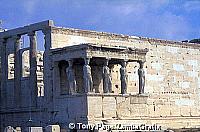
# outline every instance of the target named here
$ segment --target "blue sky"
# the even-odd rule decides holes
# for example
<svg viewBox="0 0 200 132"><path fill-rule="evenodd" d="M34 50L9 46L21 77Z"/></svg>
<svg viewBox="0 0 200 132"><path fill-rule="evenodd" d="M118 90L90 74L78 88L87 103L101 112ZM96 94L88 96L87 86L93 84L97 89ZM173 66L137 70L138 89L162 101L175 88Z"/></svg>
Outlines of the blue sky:
<svg viewBox="0 0 200 132"><path fill-rule="evenodd" d="M199 38L200 32L200 1L196 0L192 0L188 1L184 0L0 0L0 17L3 21L3 27L9 29L17 27L26 25L32 23L50 19L54 20L56 26L70 27L82 29L111 32L122 34L126 34L130 35L164 39L177 40L184 40L188 39Z"/></svg>

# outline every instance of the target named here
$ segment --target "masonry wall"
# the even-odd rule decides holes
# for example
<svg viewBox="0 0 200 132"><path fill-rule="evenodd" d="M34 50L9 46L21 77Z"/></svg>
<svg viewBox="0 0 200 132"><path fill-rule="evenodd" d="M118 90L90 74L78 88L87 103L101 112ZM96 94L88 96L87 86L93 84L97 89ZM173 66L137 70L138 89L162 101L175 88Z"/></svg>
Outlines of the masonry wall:
<svg viewBox="0 0 200 132"><path fill-rule="evenodd" d="M47 113L44 112L44 94L43 73L43 52L38 52L37 57L37 87L38 91L37 102L37 106L33 106L31 97L30 88L30 83L29 78L30 72L29 55L29 51L27 50L25 51L24 51L21 57L22 57L22 74L20 82L21 87L20 90L20 102L17 102L21 105L18 107L16 106L16 102L14 90L14 57L12 54L8 55L8 79L6 83L6 92L5 92L7 100L6 101L6 106L2 105L1 106L0 116L1 118L1 127L0 125L1 130L8 125L25 127L31 122L27 122L31 119L35 121L31 123L33 124L32 125L38 124L38 122L42 122L40 123L42 124L46 121L48 117Z"/></svg>
<svg viewBox="0 0 200 132"><path fill-rule="evenodd" d="M128 80L129 78L128 93L133 94L127 97L120 97L116 96L120 90L120 74L119 70L120 66L116 65L112 70L113 89L114 95L106 96L94 96L88 97L89 122L96 122L106 119L112 121L116 119L119 119L123 121L132 120L139 120L143 119L144 122L161 124L167 127L193 127L197 125L200 119L200 114L199 99L200 95L199 91L200 85L200 67L199 69L200 61L200 57L199 46L195 44L183 43L135 37L131 37L127 36L97 32L70 29L56 28L52 28L52 48L58 48L84 43L93 43L103 45L127 46L135 48L148 48L149 52L147 53L145 67L146 76L145 95L140 97L136 96L138 92L138 77L137 73L138 65L137 63L129 63L127 67L128 71ZM141 101L137 99L141 97ZM98 103L95 107L92 106Z"/></svg>
<svg viewBox="0 0 200 132"><path fill-rule="evenodd" d="M37 81L38 89L38 96L42 96L44 96L44 92L43 75L43 53L42 51L38 51L37 58L37 79L38 83ZM27 50L23 52L21 58L22 56L22 78L21 76L22 88L25 88L23 89L28 90L28 87L26 86L23 87L23 82L27 80L29 81L30 72L29 55L29 50ZM14 87L13 83L15 82L13 82L14 76L14 56L13 54L9 54L8 57L8 80L9 78L8 83L10 84L7 84L12 86L8 86L8 88L12 88L13 89L12 87ZM9 89L7 93L10 94L8 93L12 93L14 94L13 92L9 92ZM26 95L29 92L25 92ZM41 91L41 95L40 95L40 91ZM11 97L10 95L9 97Z"/></svg>

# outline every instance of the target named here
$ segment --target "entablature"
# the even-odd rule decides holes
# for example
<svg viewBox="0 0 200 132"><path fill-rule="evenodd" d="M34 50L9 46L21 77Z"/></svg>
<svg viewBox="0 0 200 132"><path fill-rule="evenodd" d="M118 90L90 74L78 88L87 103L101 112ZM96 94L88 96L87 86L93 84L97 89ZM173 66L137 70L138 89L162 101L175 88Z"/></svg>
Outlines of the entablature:
<svg viewBox="0 0 200 132"><path fill-rule="evenodd" d="M87 44L83 44L77 45L69 46L62 48L52 49L50 54L53 58L52 57L53 61L57 61L64 60L82 58L103 58L116 60L125 60L129 62L136 61L141 61L145 62L146 61L146 57L145 57L148 50L147 48L143 49L134 48L123 46L124 47L114 46L108 46L98 44L100 45L89 43L85 43Z"/></svg>

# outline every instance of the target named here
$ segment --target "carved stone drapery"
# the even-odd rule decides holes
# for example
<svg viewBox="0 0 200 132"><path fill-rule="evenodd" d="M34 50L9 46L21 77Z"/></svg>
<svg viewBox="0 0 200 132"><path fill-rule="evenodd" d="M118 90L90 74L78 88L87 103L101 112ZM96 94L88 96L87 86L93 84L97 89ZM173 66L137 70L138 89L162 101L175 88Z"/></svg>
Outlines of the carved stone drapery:
<svg viewBox="0 0 200 132"><path fill-rule="evenodd" d="M137 62L141 65L140 66L138 70L139 82L139 94L143 94L144 93L145 81L145 72L143 68L144 64L144 62L142 61Z"/></svg>
<svg viewBox="0 0 200 132"><path fill-rule="evenodd" d="M76 93L76 89L77 85L76 87L76 82L73 66L73 60L68 60L68 63L69 65L66 69L67 78L69 83L69 94L71 94Z"/></svg>
<svg viewBox="0 0 200 132"><path fill-rule="evenodd" d="M130 47L122 46L117 47L117 46L104 45L91 43L87 43L83 44L64 47L63 48L51 49L50 52L51 50L52 61L64 60L72 58L75 59L85 58L85 65L83 66L84 82L84 89L85 93L93 91L93 84L91 72L91 68L89 65L90 58L96 59L101 59L105 61L105 58L109 58L109 65L112 65L119 64L123 61L130 62L139 62L144 63L146 60L146 55L149 50L147 48L143 49L134 48ZM102 78L103 76L103 92L106 93L112 92L112 88L111 87L112 83L111 81L110 72L109 74L110 69L107 64L101 64L105 62L102 61L100 65L98 66L103 65ZM126 71L126 64L120 64L123 66L120 68L121 76L121 93L126 95L127 91L128 79ZM138 68L139 84L139 92L140 94L144 93L145 77L144 73L143 64L141 64L139 70ZM92 64L97 65L99 64L92 60ZM96 85L96 79L95 81L95 87ZM118 85L116 85L117 89Z"/></svg>
<svg viewBox="0 0 200 132"><path fill-rule="evenodd" d="M112 81L109 66L108 68L108 64L109 60L106 60L103 67L103 89L104 93L111 93L112 91Z"/></svg>
<svg viewBox="0 0 200 132"><path fill-rule="evenodd" d="M84 58L84 61L85 63L83 67L83 73L84 85L84 89L85 93L92 92L93 88L93 83L91 71L91 67L89 66L90 58Z"/></svg>
<svg viewBox="0 0 200 132"><path fill-rule="evenodd" d="M121 92L122 94L126 94L127 92L128 78L127 72L126 68L127 62L123 61L121 63L120 73L121 87Z"/></svg>

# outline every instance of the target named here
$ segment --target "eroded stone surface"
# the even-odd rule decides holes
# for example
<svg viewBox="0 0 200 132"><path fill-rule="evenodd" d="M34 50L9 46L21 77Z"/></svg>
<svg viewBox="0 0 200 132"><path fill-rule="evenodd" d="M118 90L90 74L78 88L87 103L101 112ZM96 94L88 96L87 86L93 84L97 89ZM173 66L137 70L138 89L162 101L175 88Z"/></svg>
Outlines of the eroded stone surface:
<svg viewBox="0 0 200 132"><path fill-rule="evenodd" d="M134 124L140 124L142 123L153 124L157 123L165 128L195 127L200 125L200 109L199 105L200 91L200 83L199 79L200 75L200 53L198 44L185 43L145 38L134 37L122 35L91 31L56 27L49 21L44 23L34 24L29 26L0 33L1 59L1 93L1 130L10 123L14 126L19 126L23 122L29 120L30 116L34 120L40 121L46 123L58 123L63 130L69 122L111 123L121 123L125 124L130 122ZM32 96L30 90L32 83L30 80L30 74L29 53L28 49L19 49L24 52L21 54L22 62L22 69L20 99L20 107L16 107L15 103L14 80L14 45L13 40L9 38L16 35L23 35L37 30L42 30L45 36L45 52L37 51L37 66L36 70L37 80L37 97ZM127 60L144 60L145 80L144 95L139 95L138 63L129 61L126 67L126 71L128 76L127 89L127 94L121 94L120 65L120 59ZM69 95L67 78L62 69L68 68L68 59L75 59L74 66L77 88L73 94ZM90 65L94 88L88 93L84 93L84 86L83 71L84 57L91 57L91 61ZM111 58L111 63L108 65L111 73L112 85L112 89L111 93L103 93L103 86L102 69L105 60ZM136 51L135 49L144 49L146 48L150 50L144 56L138 53L127 54L127 52ZM82 43L92 44L94 48L82 49L80 48ZM36 105L32 102L36 97ZM105 49L110 51L104 51Z"/></svg>

